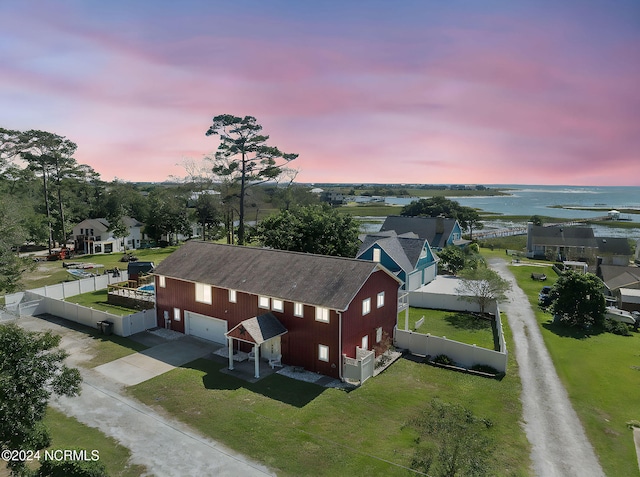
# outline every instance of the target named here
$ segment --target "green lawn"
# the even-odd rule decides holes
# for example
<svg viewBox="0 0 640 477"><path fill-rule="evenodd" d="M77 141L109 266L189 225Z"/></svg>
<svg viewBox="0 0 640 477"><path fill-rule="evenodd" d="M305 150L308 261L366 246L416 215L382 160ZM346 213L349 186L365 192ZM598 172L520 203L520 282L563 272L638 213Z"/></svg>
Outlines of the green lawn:
<svg viewBox="0 0 640 477"><path fill-rule="evenodd" d="M404 467L410 464L416 437L415 431L405 425L435 398L464 405L477 415L491 420L494 424L488 432L495 444L493 465L487 474L498 476L529 476L529 445L521 427L520 383L515 362L511 358L507 375L501 381L448 371L402 358L382 373L351 392L324 388L275 374L251 384L219 372L227 364L201 359L128 389L140 401L161 408L206 435L272 468L281 476L328 476L413 475Z"/></svg>
<svg viewBox="0 0 640 477"><path fill-rule="evenodd" d="M69 274L63 266L63 261L53 261L51 262L37 262L35 270L27 272L23 275L22 282L24 286L27 290L60 283L67 281L75 281L76 279ZM103 273L105 269L111 269L117 267L122 270L126 270L127 266L127 262L120 262L123 253L111 253L113 254L79 255L64 262L83 263L92 263L104 266L95 270L99 273ZM149 249L135 250L131 252L141 261L152 261L157 265L178 247L172 246L172 247Z"/></svg>
<svg viewBox="0 0 640 477"><path fill-rule="evenodd" d="M557 371L597 453L607 476L640 476L631 430L627 429L626 423L631 420L640 420L640 333L634 333L630 338L607 333L590 334L569 329L552 323L552 316L537 307L537 296L542 284L531 280L530 273L546 273L550 279L544 285L551 285L557 277L551 268L544 269L528 266L512 266L511 270L517 278L519 285L527 294L536 311L536 316L541 326L542 334Z"/></svg>
<svg viewBox="0 0 640 477"><path fill-rule="evenodd" d="M489 349L495 350L493 329L491 321L477 318L469 313L428 309L409 307L409 329L425 334L429 333L435 336L446 337L452 340ZM399 327L404 328L405 315L402 311L398 317ZM420 328L415 329L415 323L424 316L425 320Z"/></svg>
<svg viewBox="0 0 640 477"><path fill-rule="evenodd" d="M110 304L107 302L108 296L107 289L104 289L73 296L65 299L65 301L78 304L98 310L121 316L126 316L137 312L140 310Z"/></svg>
<svg viewBox="0 0 640 477"><path fill-rule="evenodd" d="M115 335L101 335L97 330L87 327L88 332L96 342L93 344L92 349L94 356L89 360L82 363L82 367L92 368L110 362L128 355L148 349L147 346L132 340L128 338Z"/></svg>
<svg viewBox="0 0 640 477"><path fill-rule="evenodd" d="M99 459L106 467L109 475L113 477L136 477L144 474L147 469L143 466L129 464L130 451L112 438L108 437L98 430L85 425L70 417L50 407L44 421L50 431L52 438L52 448L61 449L81 448L90 451L95 450L99 451Z"/></svg>

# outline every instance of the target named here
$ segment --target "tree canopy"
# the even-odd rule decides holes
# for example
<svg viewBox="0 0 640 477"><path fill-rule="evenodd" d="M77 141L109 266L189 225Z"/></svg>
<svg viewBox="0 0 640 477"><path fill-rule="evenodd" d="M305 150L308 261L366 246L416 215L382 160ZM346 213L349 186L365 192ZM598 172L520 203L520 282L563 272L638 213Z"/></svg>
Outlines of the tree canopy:
<svg viewBox="0 0 640 477"><path fill-rule="evenodd" d="M456 201L440 196L424 198L412 202L401 209L401 215L406 216L417 216L436 217L441 216L456 219L463 229L472 231L475 229L482 228L482 224L478 212L473 208L462 206Z"/></svg>
<svg viewBox="0 0 640 477"><path fill-rule="evenodd" d="M276 179L282 174L284 166L298 157L298 154L284 153L276 147L268 145L269 136L261 134L262 126L258 124L255 117L249 116L242 118L228 114L224 114L213 117L213 123L206 132L206 136L215 135L220 135L220 143L214 159L213 173L221 177L230 179L240 184L239 195L239 213L238 244L243 245L245 241L245 200L247 188L258 183Z"/></svg>
<svg viewBox="0 0 640 477"><path fill-rule="evenodd" d="M430 406L422 412L409 423L418 433L417 444L411 464L412 468L432 477L478 477L491 474L491 467L490 458L493 447L489 431L492 425L490 421L476 417L472 412L458 404L450 404L435 399L430 402Z"/></svg>
<svg viewBox="0 0 640 477"><path fill-rule="evenodd" d="M342 215L324 203L323 205L312 205L284 210L263 220L257 227L255 238L264 246L284 250L347 257L354 257L357 252L359 244L358 238L359 228L357 221L348 215Z"/></svg>
<svg viewBox="0 0 640 477"><path fill-rule="evenodd" d="M600 326L604 323L606 308L605 298L602 289L603 285L601 280L596 275L589 273L584 274L573 271L564 271L552 288L550 295L552 301L551 310L561 322L570 326L587 328L593 326Z"/></svg>
<svg viewBox="0 0 640 477"><path fill-rule="evenodd" d="M487 305L495 301L504 299L505 293L510 287L509 282L502 278L494 271L484 266L479 266L475 269L467 268L461 274L461 283L457 291L462 299L469 302L477 304L479 309L480 313L485 313Z"/></svg>
<svg viewBox="0 0 640 477"><path fill-rule="evenodd" d="M13 324L0 326L0 448L5 449L40 450L50 445L49 433L42 423L51 394L73 396L80 392L81 377L77 369L67 367L64 363L67 353L59 348L60 336L54 335L49 331L40 333L26 331ZM11 460L8 464L13 473L19 474L24 467L24 462Z"/></svg>

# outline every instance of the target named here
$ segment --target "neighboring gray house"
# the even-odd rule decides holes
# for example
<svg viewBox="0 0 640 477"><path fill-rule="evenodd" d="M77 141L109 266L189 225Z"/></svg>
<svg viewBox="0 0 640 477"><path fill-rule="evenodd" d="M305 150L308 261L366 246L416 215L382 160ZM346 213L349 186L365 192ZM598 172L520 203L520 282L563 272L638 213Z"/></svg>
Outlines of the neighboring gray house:
<svg viewBox="0 0 640 477"><path fill-rule="evenodd" d="M422 239L427 240L431 249L437 251L442 249L449 245L464 246L471 242L462 238L462 230L457 220L448 218L438 217L420 217L388 216L382 226L381 232L394 230L398 236L411 232L415 234Z"/></svg>
<svg viewBox="0 0 640 477"><path fill-rule="evenodd" d="M531 258L545 258L550 260L567 261L583 261L591 264L595 264L598 249L598 245L591 227L551 226L547 227L534 225L529 222L527 237L527 256Z"/></svg>
<svg viewBox="0 0 640 477"><path fill-rule="evenodd" d="M396 275L404 283L403 288L407 291L414 290L433 280L437 274L437 257L433 254L427 240L420 238L415 233L409 233L398 235L393 230L365 236L358 252L355 258L370 260L379 263Z"/></svg>
<svg viewBox="0 0 640 477"><path fill-rule="evenodd" d="M625 266L629 265L633 255L631 249L628 239L623 237L596 237L596 241L598 246L598 263L605 265L612 265Z"/></svg>
<svg viewBox="0 0 640 477"><path fill-rule="evenodd" d="M616 265L627 266L633 256L627 238L611 237L595 237L592 227L580 226L535 226L529 222L527 237L527 256L531 258L545 258L549 260L566 261L581 261L593 266L599 263L606 265Z"/></svg>
<svg viewBox="0 0 640 477"><path fill-rule="evenodd" d="M629 266L600 265L597 270L597 274L605 284L605 293L616 300L617 307L629 311L640 310L640 267Z"/></svg>

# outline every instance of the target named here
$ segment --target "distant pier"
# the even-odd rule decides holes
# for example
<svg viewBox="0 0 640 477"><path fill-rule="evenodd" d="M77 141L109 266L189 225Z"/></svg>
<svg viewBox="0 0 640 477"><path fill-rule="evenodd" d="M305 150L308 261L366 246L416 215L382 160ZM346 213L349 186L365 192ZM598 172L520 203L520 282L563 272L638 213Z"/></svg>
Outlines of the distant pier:
<svg viewBox="0 0 640 477"><path fill-rule="evenodd" d="M516 226L518 227L513 227L474 232L473 233L473 238L478 240L503 237L521 235L527 235L528 226ZM584 225L587 221L591 222L598 221L604 221L611 220L611 217L607 215L584 219L580 219L564 222L542 224L546 227L559 226L571 226Z"/></svg>

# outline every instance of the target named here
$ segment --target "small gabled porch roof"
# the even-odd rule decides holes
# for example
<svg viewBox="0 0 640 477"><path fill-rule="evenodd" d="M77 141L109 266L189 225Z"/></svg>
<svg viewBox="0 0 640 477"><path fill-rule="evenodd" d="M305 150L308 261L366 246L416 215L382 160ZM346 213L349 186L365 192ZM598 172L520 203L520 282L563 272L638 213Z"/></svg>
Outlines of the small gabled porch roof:
<svg viewBox="0 0 640 477"><path fill-rule="evenodd" d="M254 344L258 346L271 339L289 332L274 315L270 312L262 315L244 320L229 331L225 335L230 338Z"/></svg>

